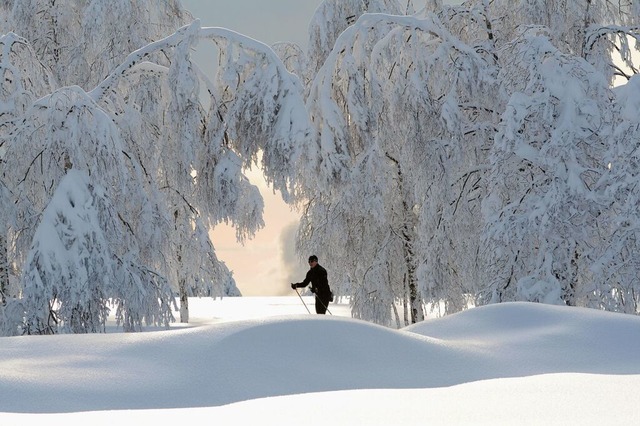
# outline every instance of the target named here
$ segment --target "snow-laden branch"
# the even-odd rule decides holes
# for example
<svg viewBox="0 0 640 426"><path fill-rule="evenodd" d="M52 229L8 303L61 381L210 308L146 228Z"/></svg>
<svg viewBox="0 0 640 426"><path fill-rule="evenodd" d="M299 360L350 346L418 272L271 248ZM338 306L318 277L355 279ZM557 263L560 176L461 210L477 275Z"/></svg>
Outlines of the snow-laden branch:
<svg viewBox="0 0 640 426"><path fill-rule="evenodd" d="M88 94L96 101L104 98L118 83L121 77L143 67L147 69L152 66L146 59L155 52L175 49L177 55L178 46L186 42L189 47L202 40L212 40L219 48L220 60L217 85L213 85L195 65L195 78L203 80L212 99L211 103L217 105L217 126L222 126L224 137L241 156L244 167L250 167L261 156L261 166L268 181L286 197L291 195L294 187L292 179L298 164L299 151L304 150L311 131L303 100L303 89L298 77L289 72L273 50L265 44L231 30L217 27L201 28L198 20L189 25L181 28L176 33L133 52L99 85ZM189 74L183 72L172 81L174 91L181 91L182 85L192 85ZM189 58L173 56L170 61L179 62Z"/></svg>
<svg viewBox="0 0 640 426"><path fill-rule="evenodd" d="M352 148L359 144L352 139L366 139L365 134L372 131L382 109L379 96L393 96L394 89L405 102L411 100L427 109L434 107L424 103L434 102L443 105L441 116L451 132L462 125L456 92L463 85L470 87L482 84L482 78L478 78L477 72L483 68L485 62L476 49L462 42L451 34L433 13L424 18L376 13L366 13L340 35L312 84L307 102L307 107L320 134L318 151L322 162L318 173L326 179L340 181L346 179L346 169L350 158L357 154ZM453 74L447 79L430 78L430 73L445 63L450 64L450 68L442 71ZM397 66L403 61L404 77L392 78ZM398 78L403 80L404 85L392 88ZM457 56L468 58L463 61L457 60ZM357 129L350 133L346 129L351 128Z"/></svg>
<svg viewBox="0 0 640 426"><path fill-rule="evenodd" d="M194 36L200 28L200 21L195 19L192 23L181 28L173 34L165 38L149 44L129 54L125 60L113 71L95 88L89 92L89 96L96 102L100 101L118 82L120 78L136 65L146 60L148 56L155 52L175 47L186 38L190 36Z"/></svg>
<svg viewBox="0 0 640 426"><path fill-rule="evenodd" d="M588 27L585 36L585 52L590 52L593 48L594 44L602 37L612 34L621 34L635 38L636 40L640 40L640 26L623 26L615 25L599 26L593 25Z"/></svg>
<svg viewBox="0 0 640 426"><path fill-rule="evenodd" d="M636 46L640 43L640 26L602 25L592 25L587 28L585 35L584 48L584 56L587 60L591 60L593 56L597 60L601 54L598 50L598 44L602 44L603 39L610 47L609 49L613 58L607 58L605 64L612 68L615 75L624 76L628 81L630 77L621 68L621 63L628 67L632 74L638 73L637 57L633 50L629 45L631 40L635 40ZM612 55L617 52L618 56Z"/></svg>
<svg viewBox="0 0 640 426"><path fill-rule="evenodd" d="M304 90L298 77L288 71L276 53L267 45L227 29L211 27L201 29L200 37L214 42L221 52L216 84L220 112L226 135L234 148L241 156L244 167L251 167L253 162L259 162L268 182L285 197L295 197L293 179L297 169L303 165L297 160L308 145L311 129L304 103Z"/></svg>
<svg viewBox="0 0 640 426"><path fill-rule="evenodd" d="M11 32L0 36L0 73L2 80L0 87L2 94L2 102L0 102L0 132L10 133L16 120L30 107L34 100L50 92L56 85L54 79L48 71L40 62L26 39ZM24 70L31 72L30 76L25 75Z"/></svg>

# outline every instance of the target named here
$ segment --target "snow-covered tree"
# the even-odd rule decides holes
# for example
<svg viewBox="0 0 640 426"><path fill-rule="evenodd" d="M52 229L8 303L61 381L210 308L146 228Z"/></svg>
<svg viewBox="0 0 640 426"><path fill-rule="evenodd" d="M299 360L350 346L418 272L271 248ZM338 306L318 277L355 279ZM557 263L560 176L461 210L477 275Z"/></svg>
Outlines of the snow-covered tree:
<svg viewBox="0 0 640 426"><path fill-rule="evenodd" d="M154 2L132 2L128 0L104 3L100 1L83 2L74 0L54 2L37 1L11 2L4 5L7 15L6 26L24 34L31 42L40 60L51 68L62 85L77 85L90 89L98 83L133 50L139 48L172 32L190 19L190 15L175 1L163 2L160 6ZM125 138L127 145L126 155L130 155L147 149L139 138ZM165 54L158 50L145 52L161 64L169 64ZM146 211L158 219L162 214L156 201L155 207L149 206ZM154 165L140 162L137 170L154 170ZM157 198L158 190L147 184L146 192ZM167 133L170 127L164 125L160 133ZM153 256L146 252L144 257L149 261ZM159 247L153 244L144 244L143 247ZM157 219L144 225L151 227ZM158 238L147 243L159 243ZM157 139L149 142L157 146ZM137 156L133 161L142 159ZM115 110L116 117L120 111Z"/></svg>
<svg viewBox="0 0 640 426"><path fill-rule="evenodd" d="M351 21L327 19L328 28L318 27L311 37L317 39L310 49L310 58L325 62L310 87L308 106L318 133L317 149L305 155L309 172L305 177L309 190L299 237L301 248L321 255L334 265L334 275L344 278L334 286L341 292L346 291L355 296L352 301L354 314L363 318L387 321L388 314L379 315L381 311L389 311L402 292L392 288L391 282L398 282L390 274L390 258L410 267L394 268L396 274L416 271L413 259L403 262L402 247L411 252L411 237L406 231L413 232L413 226L407 224L402 205L403 199L402 183L395 180L398 174L393 152L389 153L380 139L383 125L379 119L380 110L378 82L369 65L371 52L393 24L385 19L373 19L363 23L359 17L365 9L346 12L342 9L348 5L326 2L319 9L333 10L332 14L350 16L355 25L348 28L338 39L330 53L323 53L323 38L333 38ZM415 282L412 274L413 300L417 301ZM402 230L388 227L392 222L399 223ZM365 209L353 208L364 204Z"/></svg>
<svg viewBox="0 0 640 426"><path fill-rule="evenodd" d="M91 184L87 173L70 169L61 180L43 214L31 244L31 248L26 260L23 276L23 296L26 313L25 332L29 334L46 334L55 332L60 329L70 332L96 332L104 329L109 310L108 306L112 298L117 302L123 276L129 272L127 263L113 261L117 256L113 249L119 242L121 224L103 188ZM157 323L168 323L171 318L170 304L171 292L166 290L151 292L163 301L163 310L155 311L165 318ZM158 303L151 298L139 294L142 303ZM144 285L139 287L139 291L147 293L152 288ZM127 305L134 299L126 294Z"/></svg>
<svg viewBox="0 0 640 426"><path fill-rule="evenodd" d="M208 127L212 136L225 143L237 153L242 161L242 166L246 168L256 163L264 173L268 183L276 190L281 192L286 200L297 197L295 177L300 157L312 141L310 124L303 97L304 89L299 79L289 72L272 49L261 43L228 30L217 28L204 28L201 36L214 42L220 51L220 64L213 91L216 104L209 115Z"/></svg>
<svg viewBox="0 0 640 426"><path fill-rule="evenodd" d="M310 27L309 74L302 74L309 83L308 108L318 133L317 148L307 154L306 197L298 244L304 251L325 252L333 267L348 284L341 289L353 296L355 314L389 324L394 302L404 293L403 283L418 282L414 302L444 304L444 313L465 309L470 297L480 294L479 302L521 299L585 305L604 300L607 290L594 282L595 269L589 267L605 234L621 236L611 224L626 222L617 215L605 214L612 192L607 183L617 179L606 167L622 152L633 152L620 140L633 138L631 130L618 126L617 152L611 147L615 99L608 86L613 74L622 72L611 55L620 52L630 73L636 71L627 36L636 37L637 9L629 2L511 2L476 0L455 7L428 1L422 19L375 14L365 15L334 31L335 19L325 24L320 14L314 22L325 30ZM600 252L600 261L612 268L622 261L608 261L618 251ZM279 52L293 56L292 69L300 66L299 54L288 46ZM534 162L526 156L535 150L521 150L523 141L539 150ZM506 273L520 283L502 292ZM333 17L339 7L325 1L325 15ZM633 289L608 291L630 300ZM321 42L330 38L327 34L336 34L331 50ZM631 252L628 235L625 251Z"/></svg>
<svg viewBox="0 0 640 426"><path fill-rule="evenodd" d="M238 294L230 272L217 258L208 234L210 227L222 221L232 222L240 239L249 236L262 225L262 201L258 191L243 174L243 169L261 158L260 166L276 188L293 197L297 154L311 138L299 80L290 74L268 46L222 28L201 29L197 21L165 38L148 44L116 62L117 66L93 90L86 92L78 86L63 87L44 97L22 114L17 113L18 123L3 142L3 181L14 206L9 216L15 220L8 232L13 237L12 254L17 270L25 273L25 257L32 240L35 222L17 232L25 217L37 220L68 170L86 171L91 185L104 187L123 232L118 235L119 243L111 247L120 285L113 292L117 318L129 329L139 329L144 322L166 324L167 283L174 283L185 303L188 296ZM212 83L191 61L189 52L201 40L211 40L219 47L220 61L218 78ZM43 5L50 15L71 17L82 2ZM209 108L202 108L201 83L207 90ZM183 319L189 318L186 303L180 308ZM135 291L147 288L148 301ZM22 78L30 78L27 70Z"/></svg>
<svg viewBox="0 0 640 426"><path fill-rule="evenodd" d="M181 42L180 51L184 58L185 67L176 74L175 81L180 77L180 87L190 87L191 94L171 97L171 103L185 112L176 111L175 117L191 116L191 125L183 127L184 131L165 143L166 148L178 145L170 155L158 155L164 162L159 169L164 171L159 180L164 181L168 174L191 175L194 179L184 188L171 187L171 192L181 195L182 211L174 219L187 218L190 223L182 222L182 230L192 227L203 230L220 222L230 222L236 227L238 239L243 240L262 226L262 201L258 191L243 174L243 170L257 164L271 185L289 199L296 197L295 176L299 166L298 158L310 141L311 131L302 96L303 89L298 79L288 71L271 49L259 42L222 28L202 28L192 34L190 43ZM219 54L218 73L213 81L207 78L188 59L188 53L193 44L204 41L213 43ZM193 105L189 106L201 83L210 95L207 114ZM176 158L181 158L189 148L190 156L182 161L182 169L176 169ZM203 246L193 246L190 258L202 252ZM220 276L222 270L216 265L220 282L230 282L230 278ZM190 139L195 143L191 146L182 146ZM185 249L184 238L180 238L181 250ZM192 265L186 266L191 270L199 270ZM198 220L189 213L198 213ZM172 88L170 93L180 93ZM187 279L191 283L199 280ZM199 238L207 245L204 238Z"/></svg>
<svg viewBox="0 0 640 426"><path fill-rule="evenodd" d="M309 40L308 44L309 72L313 75L320 70L330 53L334 49L336 41L341 33L347 28L355 23L359 17L365 13L384 13L394 15L407 15L407 10L402 8L397 0L324 0L316 10L309 25Z"/></svg>
<svg viewBox="0 0 640 426"><path fill-rule="evenodd" d="M173 32L194 19L176 0L167 0L160 2L149 0L136 1L126 0L103 1L99 0L21 0L4 2L2 6L8 16L7 25L0 28L0 34L12 31L28 40L41 61L49 68L62 86L77 85L86 90L93 88L130 53ZM157 54L153 59L166 65L166 59Z"/></svg>
<svg viewBox="0 0 640 426"><path fill-rule="evenodd" d="M513 92L503 115L492 153L488 194L484 204L488 222L484 247L487 258L486 269L490 291L485 295L498 301L523 300L574 305L583 293L588 269L585 263L598 229L597 218L600 214L600 201L595 191L596 184L607 171L607 142L611 137L613 96L604 77L581 58L561 53L543 35L525 33L504 52L510 66L503 66L500 80L505 82L505 90Z"/></svg>
<svg viewBox="0 0 640 426"><path fill-rule="evenodd" d="M626 84L615 88L616 102L614 112L615 124L608 148L608 154L604 159L607 163L607 169L595 188L602 194L602 203L598 218L598 244L594 244L590 259L591 286L590 291L582 295L581 304L589 307L635 314L639 313L640 297L640 283L638 273L640 265L636 255L640 239L638 217L639 192L637 182L640 165L638 161L640 134L640 124L637 112L640 107L640 79L636 75Z"/></svg>
<svg viewBox="0 0 640 426"><path fill-rule="evenodd" d="M4 174L13 194L14 217L29 217L29 212L35 213L37 219L57 191L58 186L71 169L86 172L90 177L89 184L108 188L107 196L116 208L110 209L111 222L116 222L121 232L109 232L109 248L114 255L108 260L112 263L125 263L129 269L147 276L145 267L140 262L148 261L139 248L145 243L150 246L161 245L163 236L161 230L166 227L167 220L162 215L162 199L152 198L145 191L144 178L139 165L131 162L119 131L107 113L96 105L86 92L76 86L61 89L39 100L27 111L23 124L17 127L8 142ZM22 274L30 275L33 264L27 259L21 261L20 256L26 255L28 246L33 252L33 229L21 229L15 238L16 263L23 265ZM131 277L140 280L141 284L130 288L133 293L119 295L126 300L141 291L150 295L158 293L145 286L155 284L141 277ZM145 303L157 304L153 297L138 301L134 308L145 309ZM169 287L165 286L160 299L168 300L172 294ZM67 286L75 285L78 281L67 281ZM77 331L74 326L63 330ZM72 320L65 316L66 323Z"/></svg>
<svg viewBox="0 0 640 426"><path fill-rule="evenodd" d="M0 36L0 74L2 78L0 85L0 274L0 289L2 302L0 306L0 315L5 318L5 324L11 324L6 334L14 334L21 319L22 307L11 308L5 304L16 305L16 297L19 293L18 286L10 282L10 277L20 275L10 266L14 264L13 250L8 250L14 239L22 230L32 228L31 213L17 218L11 193L5 182L5 176L7 171L4 158L6 153L8 140L26 111L36 99L49 93L55 85L53 78L47 69L42 65L26 40L12 33ZM2 325L0 327L0 334L4 334Z"/></svg>
<svg viewBox="0 0 640 426"><path fill-rule="evenodd" d="M469 290L462 285L473 273L463 271L476 264L477 243L466 243L480 232L472 218L478 215L481 197L477 183L492 129L493 107L491 99L495 69L493 57L462 43L432 14L422 19L384 14L365 14L341 34L313 82L307 105L319 132L318 157L310 162L319 166L309 176L322 184L316 187L323 195L308 194L311 201L303 217L300 238L304 248L323 247L338 267L338 275L348 277L356 315L385 323L397 300L410 299L411 321L422 319L422 301L450 301L451 310L461 310ZM460 300L452 302L456 291Z"/></svg>
<svg viewBox="0 0 640 426"><path fill-rule="evenodd" d="M146 261L175 285L180 297L180 320L188 323L188 296L223 295L223 287L215 283L228 281L229 271L217 258L203 222L202 214L208 211L197 195L196 176L196 164L205 149L202 137L204 131L205 111L200 104L199 77L189 58L189 48L196 42L199 26L193 25L178 36L129 57L123 73L116 72L114 80L107 80L95 90L109 110L115 112L114 119L123 132L127 150L143 167L148 192L158 194L167 226L155 229L163 234L162 243L144 244L163 256L145 250ZM170 67L165 67L142 60L162 48L163 43L168 55L172 54ZM110 85L116 89L114 95L104 88Z"/></svg>
<svg viewBox="0 0 640 426"><path fill-rule="evenodd" d="M512 41L524 27L533 26L547 28L551 42L562 52L584 58L596 68L609 82L616 75L627 79L638 70L638 59L632 55L633 41L637 42L640 35L640 28L638 19L639 11L637 1L631 0L614 1L608 0L500 0L496 1L474 0L476 4L487 3L486 8L489 12L489 18L494 24L495 33L498 44L503 45ZM625 66L630 68L625 72Z"/></svg>

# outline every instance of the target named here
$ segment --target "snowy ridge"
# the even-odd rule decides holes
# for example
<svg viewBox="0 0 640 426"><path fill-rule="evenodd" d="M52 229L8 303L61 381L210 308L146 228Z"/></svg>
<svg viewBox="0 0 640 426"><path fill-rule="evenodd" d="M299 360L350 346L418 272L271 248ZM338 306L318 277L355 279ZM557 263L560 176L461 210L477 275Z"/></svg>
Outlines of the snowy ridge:
<svg viewBox="0 0 640 426"><path fill-rule="evenodd" d="M509 375L508 371L517 376L549 373L574 372L601 374L640 374L640 318L636 316L607 312L584 308L575 308L520 302L514 302L480 307L436 320L427 321L407 327L408 331L446 340L451 344L458 344L468 349L473 347L478 351L490 353L492 360L503 367L495 371L501 374L495 377L505 377Z"/></svg>
<svg viewBox="0 0 640 426"><path fill-rule="evenodd" d="M610 375L637 375L619 379L637 385L640 380L640 318L591 310L524 303L510 303L477 308L441 319L426 321L399 331L348 318L291 315L222 323L192 328L136 334L68 335L10 338L0 338L0 412L47 413L111 410L213 407L249 400L323 392L375 389L412 389L433 392L443 388L491 379L514 378L523 386L531 386L527 376L572 373ZM611 379L600 377L597 381L610 383ZM502 382L490 386L504 388Z"/></svg>

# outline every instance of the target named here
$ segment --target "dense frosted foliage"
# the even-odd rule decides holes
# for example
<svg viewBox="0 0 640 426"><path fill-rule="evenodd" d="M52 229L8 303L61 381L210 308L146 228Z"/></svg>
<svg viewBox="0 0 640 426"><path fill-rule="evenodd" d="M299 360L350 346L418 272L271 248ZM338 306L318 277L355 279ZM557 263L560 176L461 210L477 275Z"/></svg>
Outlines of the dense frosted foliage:
<svg viewBox="0 0 640 426"><path fill-rule="evenodd" d="M610 84L614 76L626 78L635 73L633 38L638 34L637 10L631 2L585 1L559 2L493 2L477 0L452 7L429 1L423 11L413 16L398 16L398 4L366 2L356 11L327 0L319 10L333 18L325 22L318 13L312 23L307 61L310 72L307 106L317 131L317 156L309 161L315 180L309 187L297 244L306 252L322 253L337 275L335 286L351 296L354 315L386 324L419 320L423 308L436 305L442 314L465 309L469 303L520 300L587 306L636 313L638 288L633 257L635 233L633 176L637 175L635 158L637 127L619 111L633 111L634 80L612 92ZM331 50L323 44L335 37ZM398 312L397 305L405 305L404 316ZM335 26L347 20L349 25L339 29Z"/></svg>
<svg viewBox="0 0 640 426"><path fill-rule="evenodd" d="M26 13L25 4L2 3L3 22L11 28L22 28L25 19L45 19L29 40L10 33L2 37L2 65L5 75L0 158L2 167L2 250L0 324L3 334L101 331L108 310L114 308L118 322L127 330L138 330L146 324L168 325L174 292L179 293L181 321L188 321L188 296L239 295L230 271L217 258L209 234L210 227L222 221L233 223L241 240L262 227L262 197L242 171L257 160L276 188L293 192L295 145L305 146L311 132L304 106L301 83L267 46L226 29L202 29L197 21L178 29L188 13L173 1L151 11L151 3L123 1L111 2L30 2L42 12L37 18ZM191 62L190 53L201 40L213 40L219 47L219 77L213 80ZM77 51L66 50L71 39L84 41ZM38 30L53 36L45 43ZM123 29L138 22L130 35ZM60 245L48 245L59 234ZM62 69L72 63L74 73ZM53 76L64 75L57 84ZM113 14L126 16L121 22ZM109 39L109 48L100 45Z"/></svg>
<svg viewBox="0 0 640 426"><path fill-rule="evenodd" d="M100 206L109 203L103 197L102 189L90 187L87 174L71 170L60 183L43 213L42 218L33 238L26 262L25 284L23 290L26 309L29 314L26 327L30 333L53 333L59 325L72 331L98 331L109 313L105 303L112 292L115 278L111 260L111 251L104 233L113 232L108 223L108 207ZM97 300L104 303L92 303Z"/></svg>
<svg viewBox="0 0 640 426"><path fill-rule="evenodd" d="M171 308L171 290L165 280L149 279L148 272L131 266L137 264L116 251L122 240L118 222L112 206L103 189L90 184L87 173L70 170L61 181L46 208L33 238L26 262L23 287L24 308L27 313L25 331L31 334L53 333L59 330L70 332L97 332L104 328L111 301L118 307L117 317L124 324L126 330L140 329L142 324L167 324L172 319ZM114 254L118 261L113 263ZM125 288L133 283L133 288Z"/></svg>
<svg viewBox="0 0 640 426"><path fill-rule="evenodd" d="M364 13L386 13L396 15L404 15L406 11L402 9L399 3L395 0L371 0L367 1L355 0L327 0L322 2L316 11L309 25L309 46L308 50L310 73L315 74L323 65L325 60L333 49L338 36L348 27L355 23L358 18Z"/></svg>
<svg viewBox="0 0 640 426"><path fill-rule="evenodd" d="M301 226L301 243L305 248L324 247L327 256L340 267L337 275L347 277L353 295L354 313L368 319L391 320L387 315L396 300L408 299L411 306L411 321L422 318L423 299L444 300L458 309L466 306L467 290L464 286L475 270L479 229L470 227L479 211L478 163L482 163L490 110L484 99L490 99L495 73L493 58L466 46L458 40L433 16L423 19L376 14L363 16L339 37L334 48L313 83L308 102L313 121L319 125L321 153L319 173L321 182L328 182L324 197L314 197ZM340 161L327 171L327 158ZM338 235L350 235L345 246ZM451 276L453 265L459 272ZM394 323L401 324L397 312ZM332 221L322 220L331 215Z"/></svg>
<svg viewBox="0 0 640 426"><path fill-rule="evenodd" d="M546 57L541 63L529 65L529 75L521 79L522 90L514 93L507 104L494 144L492 162L502 167L493 167L488 182L488 196L484 202L488 225L486 232L487 274L493 296L497 301L515 299L575 305L577 300L586 297L590 289L581 286L589 282L589 254L599 232L597 218L604 207L595 191L597 182L607 171L607 141L611 140L612 110L612 95L603 77L583 60L560 53L544 38L526 36L512 47L517 50L509 57L538 56L542 50ZM512 62L503 72L506 81L513 81L507 74L520 66Z"/></svg>
<svg viewBox="0 0 640 426"><path fill-rule="evenodd" d="M188 296L237 294L231 274L217 258L207 231L220 221L233 224L241 241L262 227L262 197L243 172L256 164L275 190L302 209L297 248L304 253L316 253L331 270L334 291L350 297L354 316L392 326L419 321L434 308L443 314L464 310L468 305L517 300L584 306L637 314L640 290L637 249L638 106L640 87L637 78L638 3L629 0L513 1L472 0L452 7L438 0L423 2L415 13L413 1L323 1L310 23L308 50L284 42L272 47L223 28L201 28L177 2L85 1L50 1L0 2L2 93L0 116L1 207L0 324L4 333L100 330L108 302L114 303L119 321L130 331L146 323L167 324L171 291L179 293L181 321L188 321ZM216 76L207 76L191 60L191 51L203 41L218 61ZM60 250L44 244L56 232L84 239ZM68 208L70 192L83 199L82 208ZM106 282L85 284L79 277L101 275ZM65 270L56 266L65 252L71 260ZM62 291L52 282L70 282Z"/></svg>
<svg viewBox="0 0 640 426"><path fill-rule="evenodd" d="M41 61L52 70L61 85L78 85L87 90L92 88L98 83L131 52L165 36L191 21L191 15L182 8L178 0L167 0L160 2L151 0L135 1L112 1L92 0L88 1L68 0L20 0L4 2L1 6L8 16L8 20L1 29L1 33L12 31L28 40ZM161 59L163 55L158 55L156 60Z"/></svg>
<svg viewBox="0 0 640 426"><path fill-rule="evenodd" d="M506 25L496 25L494 33L499 44L506 44L518 36L518 32L524 27L536 26L547 29L549 38L556 48L565 53L581 57L591 63L605 78L610 79L616 74L621 74L627 77L637 72L631 52L636 49L635 44L640 35L638 31L638 2L633 0L612 1L608 0L524 0L518 1L501 0L492 2L489 11L491 20L504 19ZM630 70L624 70L623 64L632 66ZM475 3L483 4L485 0L476 0Z"/></svg>
<svg viewBox="0 0 640 426"><path fill-rule="evenodd" d="M0 164L4 168L2 161L7 149L7 139L14 131L24 113L36 99L47 94L52 90L55 83L51 74L40 62L27 41L13 33L0 36L0 74L1 78L0 87ZM12 305L15 300L9 296L16 293L17 288L12 288L9 279L11 265L9 261L8 253L9 229L19 230L24 226L29 227L32 223L27 215L16 220L14 205L11 201L12 195L4 180L0 180L0 301ZM3 330L3 321L16 322L6 319L15 315L5 315L8 311L21 310L20 305L6 307L0 314L0 330ZM7 326L12 330L16 329L14 324ZM27 223L18 223L26 219Z"/></svg>
<svg viewBox="0 0 640 426"><path fill-rule="evenodd" d="M639 231L638 212L639 195L637 185L639 164L640 118L637 112L640 105L640 80L635 75L627 84L614 89L617 102L611 140L606 160L608 170L604 173L597 185L598 192L602 195L598 235L600 244L594 247L591 259L593 263L589 269L593 276L593 282L602 284L590 286L592 291L589 295L589 306L610 310L637 314L640 301L638 290L640 284L638 271L640 267L637 256Z"/></svg>
<svg viewBox="0 0 640 426"><path fill-rule="evenodd" d="M215 84L216 89L215 98L219 103L215 112L223 118L210 117L209 132L224 132L224 137L239 155L245 168L257 163L264 172L268 182L277 190L281 191L285 199L295 196L295 179L301 153L311 142L311 130L302 95L303 88L298 78L291 74L270 48L249 38L221 28L203 29L203 36L213 41L220 50L220 65Z"/></svg>

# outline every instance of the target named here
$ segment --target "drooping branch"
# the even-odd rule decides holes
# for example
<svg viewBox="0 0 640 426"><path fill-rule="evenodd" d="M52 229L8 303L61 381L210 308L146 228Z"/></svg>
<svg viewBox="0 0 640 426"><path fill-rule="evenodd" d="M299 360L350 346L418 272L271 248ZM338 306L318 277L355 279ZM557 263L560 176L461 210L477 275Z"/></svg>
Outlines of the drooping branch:
<svg viewBox="0 0 640 426"><path fill-rule="evenodd" d="M125 60L113 71L95 88L88 93L91 98L96 102L102 100L106 94L116 86L120 78L137 65L145 61L147 57L153 53L175 47L187 37L195 35L200 28L200 21L196 20L190 24L181 28L173 34L165 38L149 44L129 54Z"/></svg>

